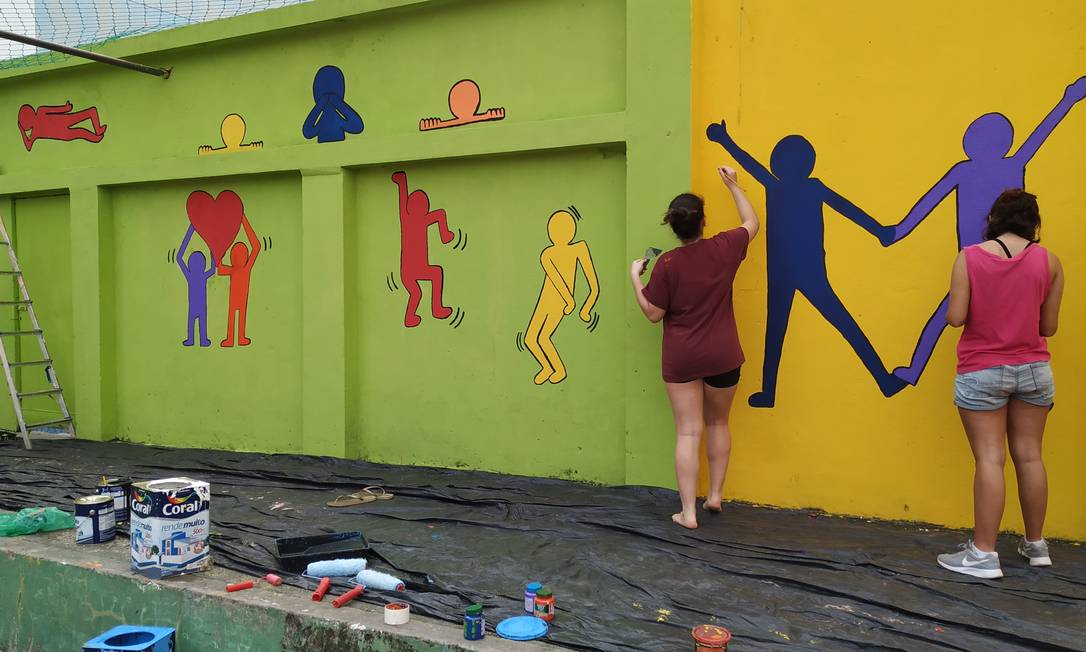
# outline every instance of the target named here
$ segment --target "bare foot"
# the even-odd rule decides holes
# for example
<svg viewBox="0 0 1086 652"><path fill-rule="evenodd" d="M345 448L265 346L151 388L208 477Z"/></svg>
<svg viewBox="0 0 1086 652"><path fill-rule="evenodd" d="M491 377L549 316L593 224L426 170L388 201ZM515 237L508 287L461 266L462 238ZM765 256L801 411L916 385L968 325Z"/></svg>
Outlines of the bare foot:
<svg viewBox="0 0 1086 652"><path fill-rule="evenodd" d="M712 500L714 499L708 499L703 503L703 507L706 511L714 513L721 513L722 511L721 499Z"/></svg>
<svg viewBox="0 0 1086 652"><path fill-rule="evenodd" d="M681 513L673 514L672 518L673 522L680 525L685 528L690 529L695 529L698 527L696 519L693 517L687 518Z"/></svg>

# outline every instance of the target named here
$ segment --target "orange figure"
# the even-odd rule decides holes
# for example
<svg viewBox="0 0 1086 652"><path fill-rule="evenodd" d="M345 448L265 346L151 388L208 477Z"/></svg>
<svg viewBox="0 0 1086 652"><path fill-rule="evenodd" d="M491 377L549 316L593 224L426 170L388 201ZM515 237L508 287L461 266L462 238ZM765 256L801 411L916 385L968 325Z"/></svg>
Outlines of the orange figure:
<svg viewBox="0 0 1086 652"><path fill-rule="evenodd" d="M38 139L48 139L66 141L80 139L96 143L101 141L106 131L106 124L101 124L96 106L72 113L73 106L70 101L61 106L41 106L37 109L25 104L20 107L18 115L18 123L26 151L31 151L34 141ZM93 131L76 125L88 120L92 123Z"/></svg>
<svg viewBox="0 0 1086 652"><path fill-rule="evenodd" d="M232 347L234 343L235 314L237 314L238 335L237 342L240 347L251 344L251 339L245 336L246 315L251 273L252 268L261 249L261 244L247 218L243 213L241 221L250 243L250 250L241 242L234 243L230 251L231 265L219 264L218 269L219 275L229 275L230 279L227 338L221 342L221 347Z"/></svg>
<svg viewBox="0 0 1086 652"><path fill-rule="evenodd" d="M455 117L450 119L426 118L420 120L420 131L424 131L469 124L477 122L505 119L505 109L500 107L489 109L483 113L477 113L481 103L480 89L474 81L469 79L464 79L454 84L449 93L449 108Z"/></svg>

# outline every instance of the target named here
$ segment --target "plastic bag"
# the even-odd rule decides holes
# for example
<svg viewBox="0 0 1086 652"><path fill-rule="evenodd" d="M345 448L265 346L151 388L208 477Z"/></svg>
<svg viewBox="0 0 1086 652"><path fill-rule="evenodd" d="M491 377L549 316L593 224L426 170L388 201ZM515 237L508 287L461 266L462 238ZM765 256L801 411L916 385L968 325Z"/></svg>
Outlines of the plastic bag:
<svg viewBox="0 0 1086 652"><path fill-rule="evenodd" d="M0 537L14 536L75 528L75 520L73 516L54 507L47 508L25 508L15 514L0 514Z"/></svg>

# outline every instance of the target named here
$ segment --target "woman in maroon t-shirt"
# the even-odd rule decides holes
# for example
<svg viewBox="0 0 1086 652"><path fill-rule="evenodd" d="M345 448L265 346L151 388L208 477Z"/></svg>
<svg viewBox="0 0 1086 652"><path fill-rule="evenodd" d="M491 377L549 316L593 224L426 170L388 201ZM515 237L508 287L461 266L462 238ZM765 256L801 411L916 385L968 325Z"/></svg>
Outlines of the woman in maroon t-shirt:
<svg viewBox="0 0 1086 652"><path fill-rule="evenodd" d="M706 428L711 488L703 507L710 512L719 512L732 439L727 421L744 359L733 312L732 282L749 244L759 229L758 218L738 183L735 170L724 167L718 170L738 209L742 226L702 240L705 223L703 199L687 192L674 198L664 218L683 245L660 256L647 287L639 280L646 268L647 258L632 263L631 277L638 303L647 318L654 323L664 320L662 371L676 426L676 476L683 509L671 518L685 528L697 528L695 499L699 464L700 436Z"/></svg>

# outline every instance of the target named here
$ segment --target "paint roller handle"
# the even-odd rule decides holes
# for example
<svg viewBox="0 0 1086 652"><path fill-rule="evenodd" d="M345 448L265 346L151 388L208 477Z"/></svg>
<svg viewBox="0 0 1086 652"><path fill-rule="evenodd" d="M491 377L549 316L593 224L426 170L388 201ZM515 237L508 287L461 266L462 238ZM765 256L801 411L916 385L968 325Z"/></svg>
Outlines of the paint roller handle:
<svg viewBox="0 0 1086 652"><path fill-rule="evenodd" d="M340 608L364 593L364 587L359 585L333 600L333 607Z"/></svg>
<svg viewBox="0 0 1086 652"><path fill-rule="evenodd" d="M331 581L329 577L325 577L321 579L317 588L312 595L312 600L318 602L322 601L324 596L328 591L330 589Z"/></svg>

